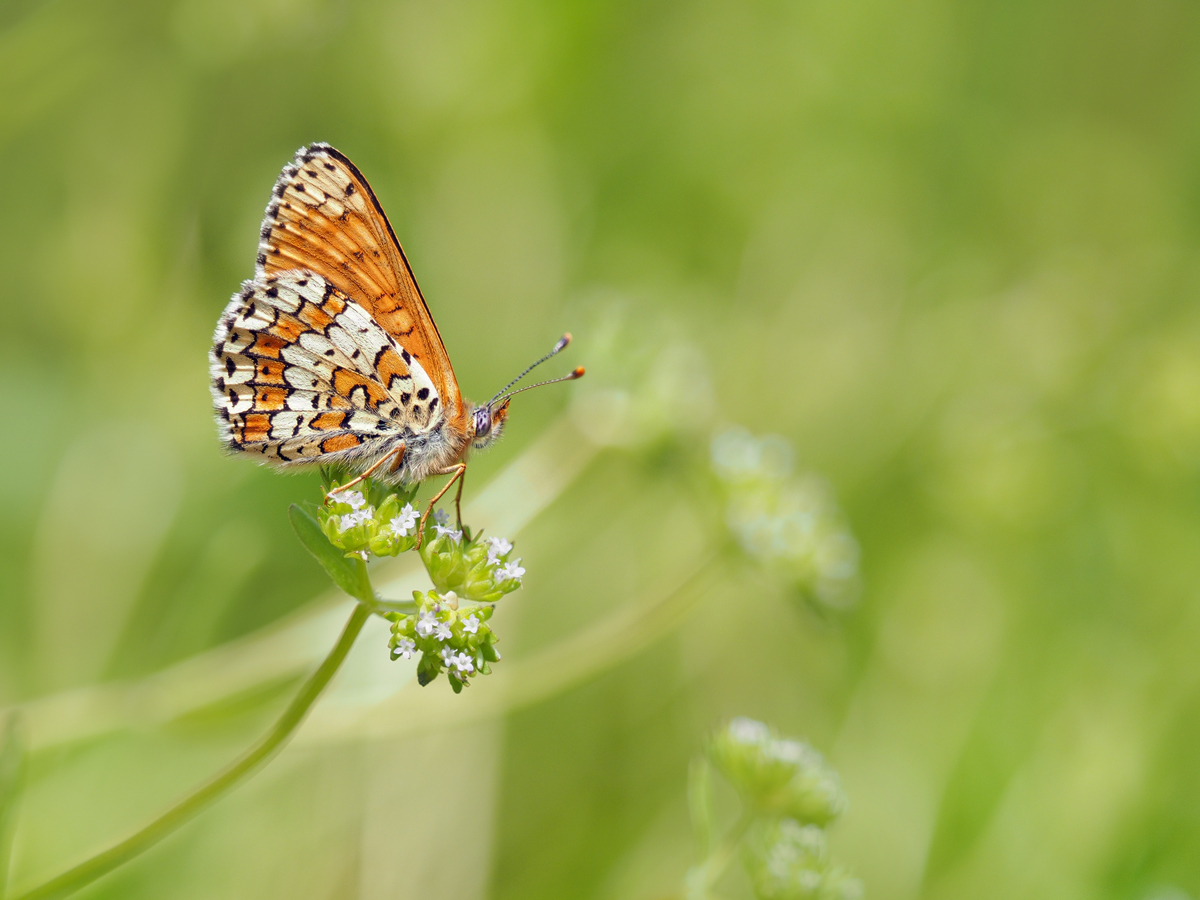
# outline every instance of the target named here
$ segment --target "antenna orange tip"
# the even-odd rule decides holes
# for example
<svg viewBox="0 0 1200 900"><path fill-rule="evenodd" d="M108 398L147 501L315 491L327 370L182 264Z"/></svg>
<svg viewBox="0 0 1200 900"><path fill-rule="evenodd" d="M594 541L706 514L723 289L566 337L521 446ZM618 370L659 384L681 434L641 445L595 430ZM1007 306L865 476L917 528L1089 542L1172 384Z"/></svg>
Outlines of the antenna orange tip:
<svg viewBox="0 0 1200 900"><path fill-rule="evenodd" d="M578 367L571 373L573 378L577 379L582 377L586 373L583 366Z"/></svg>

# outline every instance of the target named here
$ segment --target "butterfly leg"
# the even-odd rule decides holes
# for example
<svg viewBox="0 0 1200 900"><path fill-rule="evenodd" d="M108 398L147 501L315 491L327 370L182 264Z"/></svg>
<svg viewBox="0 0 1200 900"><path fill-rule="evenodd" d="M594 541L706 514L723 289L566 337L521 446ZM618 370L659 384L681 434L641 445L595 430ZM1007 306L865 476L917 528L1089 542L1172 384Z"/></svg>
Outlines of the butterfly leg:
<svg viewBox="0 0 1200 900"><path fill-rule="evenodd" d="M464 531L464 539L469 542L471 538L469 530L464 528L462 521L461 510L461 499L465 483L465 478L466 464L462 463L462 470L458 477L458 484L455 499L455 504L457 524L458 529Z"/></svg>
<svg viewBox="0 0 1200 900"><path fill-rule="evenodd" d="M416 546L417 550L422 546L426 522L432 512L435 505L454 483L460 479L465 471L466 463L459 463L433 474L452 474L453 476L430 501L424 514L421 519L418 531L418 537Z"/></svg>
<svg viewBox="0 0 1200 900"><path fill-rule="evenodd" d="M336 491L326 495L324 500L329 501L331 494L344 491L362 482L386 462L393 460L388 472L395 472L401 464L405 450L405 443L401 442L398 446L388 452L362 473L344 485L339 486Z"/></svg>

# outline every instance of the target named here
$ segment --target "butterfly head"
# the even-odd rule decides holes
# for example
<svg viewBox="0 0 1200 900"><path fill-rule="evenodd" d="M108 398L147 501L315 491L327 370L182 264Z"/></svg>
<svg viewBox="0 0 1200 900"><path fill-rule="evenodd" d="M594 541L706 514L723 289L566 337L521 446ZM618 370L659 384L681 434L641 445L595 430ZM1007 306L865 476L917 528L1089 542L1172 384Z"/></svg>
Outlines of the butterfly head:
<svg viewBox="0 0 1200 900"><path fill-rule="evenodd" d="M520 392L545 385L580 378L584 373L584 367L578 367L566 376L542 382L509 392L512 387L534 368L554 356L568 345L571 340L570 334L565 334L550 352L527 368L486 404L476 407L472 413L473 434L472 439L473 446L477 449L482 449L489 445L499 437L507 417L511 397Z"/></svg>
<svg viewBox="0 0 1200 900"><path fill-rule="evenodd" d="M497 405L490 404L478 407L472 412L474 431L472 442L475 449L482 449L488 446L500 437L508 412L509 400L506 398Z"/></svg>

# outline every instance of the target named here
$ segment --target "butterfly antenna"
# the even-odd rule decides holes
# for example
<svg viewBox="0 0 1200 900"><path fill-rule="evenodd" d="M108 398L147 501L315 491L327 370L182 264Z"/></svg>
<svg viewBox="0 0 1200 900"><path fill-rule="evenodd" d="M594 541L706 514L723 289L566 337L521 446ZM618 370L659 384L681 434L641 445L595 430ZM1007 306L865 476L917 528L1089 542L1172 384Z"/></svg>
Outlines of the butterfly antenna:
<svg viewBox="0 0 1200 900"><path fill-rule="evenodd" d="M550 352L530 365L492 398L486 406L491 407L498 399L536 367L550 359L567 347L572 338L570 333L566 333L557 342Z"/></svg>
<svg viewBox="0 0 1200 900"><path fill-rule="evenodd" d="M582 377L586 373L583 366L577 368L567 375L557 378L529 385L498 398L500 402L504 402L517 394L542 386L560 382L574 380ZM498 401L495 398L488 404L490 406Z"/></svg>

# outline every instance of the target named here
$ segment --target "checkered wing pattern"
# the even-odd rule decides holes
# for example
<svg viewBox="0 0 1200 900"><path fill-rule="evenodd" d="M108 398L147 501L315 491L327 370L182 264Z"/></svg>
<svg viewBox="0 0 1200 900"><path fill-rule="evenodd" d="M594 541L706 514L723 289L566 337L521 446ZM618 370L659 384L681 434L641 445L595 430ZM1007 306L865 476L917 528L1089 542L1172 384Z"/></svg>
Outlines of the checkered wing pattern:
<svg viewBox="0 0 1200 900"><path fill-rule="evenodd" d="M211 385L222 439L231 450L257 453L278 464L320 461L370 462L404 440L429 434L445 422L441 396L421 363L380 326L366 309L324 278L310 271L291 270L276 274L264 274L247 283L229 303L218 324L210 360Z"/></svg>

